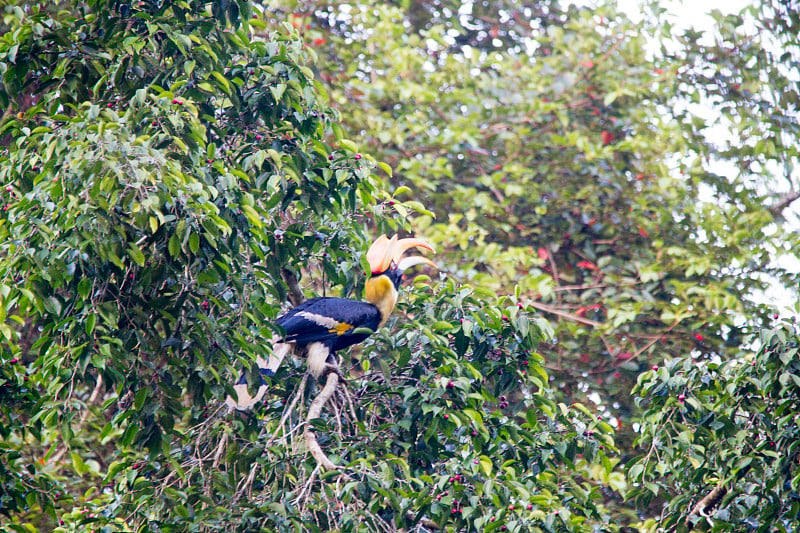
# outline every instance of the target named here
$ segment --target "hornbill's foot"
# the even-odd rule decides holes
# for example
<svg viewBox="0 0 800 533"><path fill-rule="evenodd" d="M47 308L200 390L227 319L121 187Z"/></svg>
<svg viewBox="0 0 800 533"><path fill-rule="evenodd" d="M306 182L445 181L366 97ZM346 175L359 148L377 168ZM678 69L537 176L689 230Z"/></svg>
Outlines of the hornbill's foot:
<svg viewBox="0 0 800 533"><path fill-rule="evenodd" d="M330 373L335 373L339 377L340 381L345 381L345 375L340 367L337 363L333 363L327 362L320 377L325 376Z"/></svg>

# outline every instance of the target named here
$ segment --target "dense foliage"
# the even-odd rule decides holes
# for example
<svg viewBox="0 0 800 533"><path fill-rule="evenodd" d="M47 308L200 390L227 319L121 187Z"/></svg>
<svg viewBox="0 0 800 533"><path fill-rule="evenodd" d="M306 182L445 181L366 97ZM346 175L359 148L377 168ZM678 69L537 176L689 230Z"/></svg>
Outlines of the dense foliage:
<svg viewBox="0 0 800 533"><path fill-rule="evenodd" d="M371 171L375 165L342 136L308 65L308 53L291 24L270 28L249 19L247 2L172 2L130 5L97 1L67 10L49 6L8 9L2 54L5 149L0 170L6 200L0 224L2 297L2 410L0 510L12 530L253 530L377 530L422 523L476 528L581 530L586 522L603 519L592 503L598 487L573 475L575 464L602 459L613 446L610 427L582 405L568 406L549 400L547 375L535 350L547 327L511 298L497 299L446 279L417 278L403 317L345 366L351 380L328 412L313 421L322 444L344 471L325 475L297 441L296 431L316 390L297 365L287 365L275 380L268 403L252 414L235 414L219 407L239 366L270 350L271 322L291 292L359 294L363 251L374 233L404 228L404 217L385 214L379 199L391 198Z"/></svg>
<svg viewBox="0 0 800 533"><path fill-rule="evenodd" d="M666 490L669 504L664 508L659 520L647 520L644 531L670 530L739 531L794 531L800 521L800 360L800 335L796 326L783 324L775 329L762 331L757 341L759 349L749 357L733 361L677 359L643 375L633 393L646 409L640 445L647 451L629 468L630 479L638 484L635 493L645 503Z"/></svg>
<svg viewBox="0 0 800 533"><path fill-rule="evenodd" d="M779 290L796 300L798 239L792 207L798 196L797 13L766 1L742 15L719 15L711 41L691 30L679 37L656 2L636 24L607 4L593 9L545 2L249 2L245 0L29 3L4 0L0 42L0 429L0 525L14 531L624 531L797 529L797 326L776 323L766 300ZM269 353L276 315L305 298L325 294L360 298L368 244L380 233L412 232L435 242L439 267L408 280L393 319L363 346L339 355L345 380L317 419L308 413L321 388L298 360L282 365L263 405L248 413L230 412L221 404L243 366L255 381L254 357ZM338 470L323 469L301 437L309 426ZM698 104L720 111L720 119L707 118Z"/></svg>

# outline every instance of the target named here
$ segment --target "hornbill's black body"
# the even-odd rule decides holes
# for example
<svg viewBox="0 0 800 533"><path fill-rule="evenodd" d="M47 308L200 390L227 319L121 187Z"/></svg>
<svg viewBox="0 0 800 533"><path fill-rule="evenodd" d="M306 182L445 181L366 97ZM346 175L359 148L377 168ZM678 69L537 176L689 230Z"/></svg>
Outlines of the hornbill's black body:
<svg viewBox="0 0 800 533"><path fill-rule="evenodd" d="M379 309L371 303L331 297L309 299L277 319L275 323L284 329L285 335L280 341L305 345L315 342L325 343L333 352L364 341L370 335L366 333L354 333L355 328L364 328L375 331L381 322L381 315ZM329 319L332 323L325 324Z"/></svg>
<svg viewBox="0 0 800 533"><path fill-rule="evenodd" d="M435 265L425 257L400 258L405 251L417 246L433 249L420 239L398 239L395 235L391 240L381 235L366 254L372 273L365 286L365 301L328 297L309 299L278 318L275 323L283 329L284 335L273 338L273 349L268 359L257 358L256 362L262 376L273 376L284 357L290 352L302 353L307 357L309 372L318 378L328 366L336 368L335 352L339 350L364 341L369 335L384 324L396 303L403 271L412 266L423 263ZM229 397L227 404L238 409L247 409L261 400L267 390L267 384L263 379L255 396L250 395L244 373L234 386L238 398Z"/></svg>

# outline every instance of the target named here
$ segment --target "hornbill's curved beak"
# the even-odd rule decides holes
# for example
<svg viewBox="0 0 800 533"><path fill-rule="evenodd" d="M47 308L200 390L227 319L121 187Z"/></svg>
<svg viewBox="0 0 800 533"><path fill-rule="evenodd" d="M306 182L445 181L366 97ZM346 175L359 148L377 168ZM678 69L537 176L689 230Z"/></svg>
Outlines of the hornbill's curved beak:
<svg viewBox="0 0 800 533"><path fill-rule="evenodd" d="M433 248L426 242L420 239L414 238L410 238L398 239L397 234L390 239L382 234L373 244L367 253L367 260L370 266L371 272L374 275L382 274L391 269L395 269L401 272L412 266L420 264L428 264L436 268L436 264L424 257L420 256L413 256L401 259L401 256L409 249L415 247L420 247L425 248L433 252Z"/></svg>

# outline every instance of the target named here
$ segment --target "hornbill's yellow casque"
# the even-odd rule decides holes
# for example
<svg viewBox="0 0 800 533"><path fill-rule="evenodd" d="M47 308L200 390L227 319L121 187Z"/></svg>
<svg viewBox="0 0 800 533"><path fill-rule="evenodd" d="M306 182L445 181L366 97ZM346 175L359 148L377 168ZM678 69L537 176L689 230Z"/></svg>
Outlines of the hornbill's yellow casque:
<svg viewBox="0 0 800 533"><path fill-rule="evenodd" d="M273 350L267 361L260 357L255 360L262 376L273 376L285 356L290 352L305 353L308 363L309 372L317 378L329 366L336 368L335 351L361 342L386 322L396 303L403 272L410 267L424 263L436 266L431 260L418 256L401 258L404 252L413 247L422 247L432 251L432 247L423 240L412 238L399 239L396 235L390 239L383 235L370 246L367 256L372 275L365 284L365 302L341 298L325 297L309 299L278 318L275 323L283 328L285 336L273 338ZM255 396L250 395L245 377L243 374L234 386L238 398L228 397L226 404L241 410L250 408L262 399L268 388L263 380Z"/></svg>

